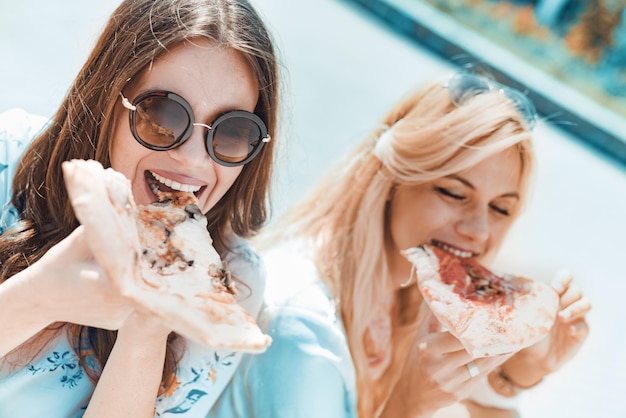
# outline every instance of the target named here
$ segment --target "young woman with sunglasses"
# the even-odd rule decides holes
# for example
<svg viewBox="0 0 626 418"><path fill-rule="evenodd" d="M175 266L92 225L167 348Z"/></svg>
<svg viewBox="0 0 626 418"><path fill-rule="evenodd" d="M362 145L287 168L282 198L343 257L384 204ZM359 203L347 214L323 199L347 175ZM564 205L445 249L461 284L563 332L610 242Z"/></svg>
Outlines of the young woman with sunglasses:
<svg viewBox="0 0 626 418"><path fill-rule="evenodd" d="M287 214L273 229L268 241L279 245L267 252L268 295L281 293L278 304L290 308L308 303L321 331L300 320L297 333L280 326L281 314L270 327L283 331L284 339L276 335L267 355L282 347L290 334L304 335L311 330L327 337L325 355L341 368L353 367L353 372L327 376L328 391L347 395L336 403L336 416L348 416L342 407L356 384L358 417L505 417L514 416L515 395L540 382L545 375L555 371L575 354L589 333L585 317L591 306L567 276L558 275L552 284L561 297L560 313L551 334L534 346L513 355L472 359L457 339L447 332L430 332L423 327L429 314L412 274L412 265L401 255L400 250L428 243L462 256L469 256L489 265L526 200L533 163L531 139L536 117L534 107L522 93L471 73L459 72L442 82L433 83L404 98L382 119L382 128L377 129L325 179L311 196ZM299 272L300 286L293 285L295 271ZM282 284L274 290L273 283Z"/></svg>
<svg viewBox="0 0 626 418"><path fill-rule="evenodd" d="M272 167L278 103L278 71L273 42L258 14L246 0L124 0L112 15L96 45L56 114L25 150L18 164L18 154L12 155L15 170L11 208L4 213L5 228L12 213L19 218L0 238L0 416L93 417L101 416L136 417L169 414L204 418L243 357L238 353L222 353L185 341L133 306L114 290L96 262L70 205L62 176L61 162L75 158L97 160L129 177L137 204L153 203L159 190L182 190L195 192L217 249L241 283L242 304L255 316L260 310L265 276L257 255L245 239L255 234L266 220L268 192Z"/></svg>

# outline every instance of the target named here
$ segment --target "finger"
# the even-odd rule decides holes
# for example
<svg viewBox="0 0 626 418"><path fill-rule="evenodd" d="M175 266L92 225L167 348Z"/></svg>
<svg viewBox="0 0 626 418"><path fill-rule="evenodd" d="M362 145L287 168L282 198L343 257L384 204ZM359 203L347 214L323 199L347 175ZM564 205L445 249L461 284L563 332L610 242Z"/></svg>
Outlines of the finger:
<svg viewBox="0 0 626 418"><path fill-rule="evenodd" d="M463 346L459 340L447 331L443 332L439 332L430 334L419 344L420 351L431 350L435 350L441 354L445 354L464 350Z"/></svg>
<svg viewBox="0 0 626 418"><path fill-rule="evenodd" d="M446 363L444 367L440 367L435 370L433 374L433 377L435 381L439 382L443 389L452 393L458 385L473 379L482 374L482 372L478 364L471 360L467 361L467 359L459 364L458 363L457 359L455 359L455 364L450 363ZM455 352L454 356L459 356Z"/></svg>
<svg viewBox="0 0 626 418"><path fill-rule="evenodd" d="M582 291L579 287L575 285L571 285L561 296L560 301L560 308L562 309L566 308L570 305L579 300L583 297Z"/></svg>
<svg viewBox="0 0 626 418"><path fill-rule="evenodd" d="M442 356L434 363L429 366L433 380L449 389L474 377L480 375L481 371L480 369L465 350L460 350Z"/></svg>
<svg viewBox="0 0 626 418"><path fill-rule="evenodd" d="M512 354L505 354L503 355L493 356L489 357L485 357L474 359L474 361L479 367L479 368L484 375L489 373L512 357Z"/></svg>
<svg viewBox="0 0 626 418"><path fill-rule="evenodd" d="M571 336L581 341L585 339L589 333L589 328L588 324L584 321L578 321L577 323L571 324L568 331Z"/></svg>
<svg viewBox="0 0 626 418"><path fill-rule="evenodd" d="M474 360L472 358L465 349L461 349L453 352L446 353L443 359L446 363L456 368L463 367Z"/></svg>
<svg viewBox="0 0 626 418"><path fill-rule="evenodd" d="M87 238L84 227L81 225L73 231L57 245L59 249L64 253L69 253L72 259L79 260L93 259L93 255L87 241Z"/></svg>
<svg viewBox="0 0 626 418"><path fill-rule="evenodd" d="M73 246L75 245L83 247L87 244L84 226L80 225L70 233L63 241Z"/></svg>
<svg viewBox="0 0 626 418"><path fill-rule="evenodd" d="M565 270L561 270L557 272L557 273L550 283L550 285L560 296L567 290L571 283L573 279L572 275L569 271Z"/></svg>
<svg viewBox="0 0 626 418"><path fill-rule="evenodd" d="M582 296L580 299L568 306L564 309L560 311L558 315L559 319L562 323L573 323L582 320L587 314L591 309L592 305L588 299Z"/></svg>

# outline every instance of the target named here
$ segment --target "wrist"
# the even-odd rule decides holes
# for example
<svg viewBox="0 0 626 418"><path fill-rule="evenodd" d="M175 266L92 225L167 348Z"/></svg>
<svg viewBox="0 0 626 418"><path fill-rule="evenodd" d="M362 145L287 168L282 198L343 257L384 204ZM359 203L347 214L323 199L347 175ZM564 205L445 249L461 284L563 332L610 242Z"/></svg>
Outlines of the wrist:
<svg viewBox="0 0 626 418"><path fill-rule="evenodd" d="M147 335L127 333L118 331L118 333L115 344L116 348L125 354L129 360L131 359L139 363L151 361L153 358L160 362L164 359L168 340L167 335Z"/></svg>
<svg viewBox="0 0 626 418"><path fill-rule="evenodd" d="M523 379L520 381L516 380L517 378L512 377L506 366L506 363L501 365L488 375L488 380L489 384L496 393L504 397L513 397L520 393L521 391L530 389L536 386L542 382L544 374L543 374L538 377L534 372L529 375L519 375L517 376Z"/></svg>
<svg viewBox="0 0 626 418"><path fill-rule="evenodd" d="M147 349L148 351L156 346L165 346L168 340L168 337L171 332L164 329L152 330L138 330L134 332L127 328L121 327L118 331L117 341L137 350Z"/></svg>
<svg viewBox="0 0 626 418"><path fill-rule="evenodd" d="M526 354L525 351L521 351L512 357L500 366L502 373L506 376L520 389L528 389L533 387L540 383L546 375L550 374L550 370L534 357Z"/></svg>
<svg viewBox="0 0 626 418"><path fill-rule="evenodd" d="M32 327L40 330L53 323L58 322L60 316L56 312L55 305L53 304L54 298L50 298L50 293L45 287L41 285L32 269L26 269L16 274L3 284L8 287L13 287L13 294L12 298L17 301L29 301L29 303L22 303L16 304L14 313L25 321L21 324L27 323Z"/></svg>

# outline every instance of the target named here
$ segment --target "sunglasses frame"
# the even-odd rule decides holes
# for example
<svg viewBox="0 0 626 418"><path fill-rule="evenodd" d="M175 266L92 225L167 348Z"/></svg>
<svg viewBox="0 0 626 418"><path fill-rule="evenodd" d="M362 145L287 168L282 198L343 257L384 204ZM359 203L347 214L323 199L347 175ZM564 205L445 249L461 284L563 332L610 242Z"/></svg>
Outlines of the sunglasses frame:
<svg viewBox="0 0 626 418"><path fill-rule="evenodd" d="M444 85L448 92L451 101L458 107L464 104L469 98L474 97L482 93L493 92L503 95L511 101L521 115L528 130L532 131L536 125L538 116L535 106L529 98L522 92L514 88L502 84L481 75L464 71L459 71L450 75ZM450 82L456 79L472 80L465 87L470 87L463 90L459 88L463 83L459 81L458 85Z"/></svg>
<svg viewBox="0 0 626 418"><path fill-rule="evenodd" d="M261 118L254 113L242 110L237 110L229 111L220 115L209 125L196 122L192 107L183 97L175 93L163 90L151 90L139 94L132 102L125 97L122 92L119 93L122 99L122 103L125 108L129 110L129 120L131 131L135 140L148 149L156 151L166 151L179 147L190 138L194 127L199 126L207 128L207 133L205 139L205 147L207 152L213 161L223 166L234 167L246 164L256 157L264 146L271 138L267 131L267 127ZM167 146L161 146L150 144L142 139L136 129L136 117L137 105L149 97L155 97L166 98L171 100L183 107L189 118L189 123L181 135L175 139L173 143ZM216 155L213 145L214 128L224 121L235 117L239 117L250 120L258 126L261 134L260 141L256 148L244 160L237 162L226 161L222 160Z"/></svg>

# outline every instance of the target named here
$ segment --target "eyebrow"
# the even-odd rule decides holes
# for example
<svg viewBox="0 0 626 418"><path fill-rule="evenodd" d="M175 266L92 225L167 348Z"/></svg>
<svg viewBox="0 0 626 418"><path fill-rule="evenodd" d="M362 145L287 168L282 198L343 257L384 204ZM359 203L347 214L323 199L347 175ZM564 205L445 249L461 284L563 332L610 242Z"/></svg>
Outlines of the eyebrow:
<svg viewBox="0 0 626 418"><path fill-rule="evenodd" d="M468 187L473 190L475 190L476 189L474 185L466 179L457 175L452 174L454 175L445 176L448 178L459 181L460 182ZM511 193L506 193L499 196L497 197L511 197L519 199L520 198L519 193L515 192L509 192Z"/></svg>

